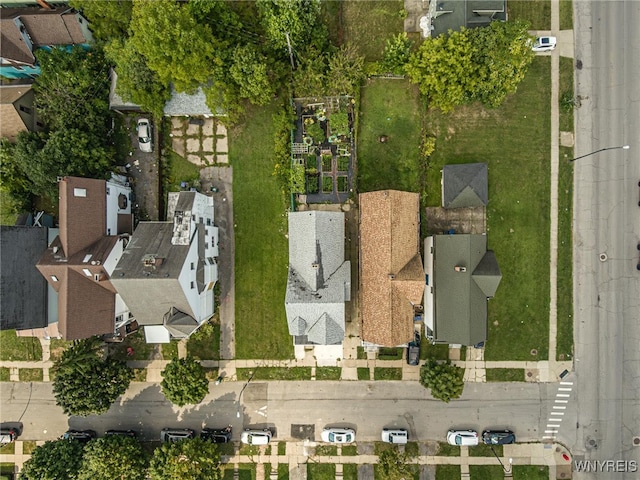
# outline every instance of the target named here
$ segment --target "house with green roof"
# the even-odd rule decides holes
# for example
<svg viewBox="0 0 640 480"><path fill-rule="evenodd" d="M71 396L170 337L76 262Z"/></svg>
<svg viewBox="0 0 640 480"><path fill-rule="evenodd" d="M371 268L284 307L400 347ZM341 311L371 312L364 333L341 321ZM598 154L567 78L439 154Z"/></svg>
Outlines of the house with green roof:
<svg viewBox="0 0 640 480"><path fill-rule="evenodd" d="M487 249L487 236L478 234L451 234L426 237L424 246L426 285L424 297L424 318L427 337L434 343L453 344L471 346L487 341L488 320L487 304L488 300L494 297L502 276L494 252Z"/></svg>

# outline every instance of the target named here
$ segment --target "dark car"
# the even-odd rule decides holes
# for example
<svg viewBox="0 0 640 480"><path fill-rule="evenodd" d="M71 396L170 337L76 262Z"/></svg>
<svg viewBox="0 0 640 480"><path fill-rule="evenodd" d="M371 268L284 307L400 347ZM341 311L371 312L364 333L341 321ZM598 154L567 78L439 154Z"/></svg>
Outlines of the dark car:
<svg viewBox="0 0 640 480"><path fill-rule="evenodd" d="M515 435L512 431L508 430L485 430L482 434L482 438L484 443L488 445L499 445L510 444L515 443L516 439Z"/></svg>
<svg viewBox="0 0 640 480"><path fill-rule="evenodd" d="M227 427L222 429L205 428L201 431L200 436L203 440L209 441L215 443L227 443L231 441L232 435L232 426Z"/></svg>
<svg viewBox="0 0 640 480"><path fill-rule="evenodd" d="M420 346L421 338L420 333L416 331L414 334L414 340L408 343L407 350L407 363L410 365L419 365L420 359Z"/></svg>
<svg viewBox="0 0 640 480"><path fill-rule="evenodd" d="M132 430L109 430L105 432L105 436L127 436L132 438L136 438L137 436L136 432Z"/></svg>
<svg viewBox="0 0 640 480"><path fill-rule="evenodd" d="M161 432L160 438L162 442L178 442L183 440L192 439L195 437L195 431L187 428L183 429L164 428Z"/></svg>
<svg viewBox="0 0 640 480"><path fill-rule="evenodd" d="M74 440L78 441L82 443L87 443L93 439L97 438L97 433L93 430L69 430L63 434L61 438L68 440Z"/></svg>
<svg viewBox="0 0 640 480"><path fill-rule="evenodd" d="M16 428L10 427L12 428L4 428L4 427L0 429L0 446L11 443L17 439L21 432Z"/></svg>

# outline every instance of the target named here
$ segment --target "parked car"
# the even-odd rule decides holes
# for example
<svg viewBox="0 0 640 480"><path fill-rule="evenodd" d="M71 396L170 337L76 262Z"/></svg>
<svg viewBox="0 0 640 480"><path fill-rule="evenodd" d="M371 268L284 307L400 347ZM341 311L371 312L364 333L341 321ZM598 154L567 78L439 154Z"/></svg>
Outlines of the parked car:
<svg viewBox="0 0 640 480"><path fill-rule="evenodd" d="M152 128L151 124L149 120L145 118L140 118L137 122L137 131L139 144L139 148L142 152L151 153L153 150L152 132Z"/></svg>
<svg viewBox="0 0 640 480"><path fill-rule="evenodd" d="M136 432L132 430L109 430L105 432L105 436L127 436L132 438L136 438L137 436Z"/></svg>
<svg viewBox="0 0 640 480"><path fill-rule="evenodd" d="M0 446L5 445L11 443L16 440L19 436L21 432L16 428L12 427L8 428L0 428Z"/></svg>
<svg viewBox="0 0 640 480"><path fill-rule="evenodd" d="M221 429L204 428L200 433L200 437L205 440L215 443L227 443L231 441L232 437L232 427L229 425L228 427Z"/></svg>
<svg viewBox="0 0 640 480"><path fill-rule="evenodd" d="M478 445L479 441L477 432L473 430L449 430L447 434L447 441L450 445L467 446L473 446Z"/></svg>
<svg viewBox="0 0 640 480"><path fill-rule="evenodd" d="M408 343L407 352L407 363L410 365L419 365L420 359L420 348L421 336L419 332L415 330L414 335L414 340Z"/></svg>
<svg viewBox="0 0 640 480"><path fill-rule="evenodd" d="M482 434L482 438L484 443L490 445L499 445L510 444L515 443L516 439L515 435L512 431L508 430L485 430Z"/></svg>
<svg viewBox="0 0 640 480"><path fill-rule="evenodd" d="M195 437L195 433L194 430L185 428L186 429L181 429L165 428L161 430L160 439L163 442L177 442L188 439L191 439Z"/></svg>
<svg viewBox="0 0 640 480"><path fill-rule="evenodd" d="M408 434L407 430L403 429L391 429L385 428L382 430L381 437L382 441L393 444L406 444L408 441Z"/></svg>
<svg viewBox="0 0 640 480"><path fill-rule="evenodd" d="M272 437L272 433L269 429L257 430L247 429L241 433L241 442L245 444L252 445L265 445L269 443Z"/></svg>
<svg viewBox="0 0 640 480"><path fill-rule="evenodd" d="M63 434L61 438L67 440L75 440L80 442L84 444L98 437L94 430L69 430Z"/></svg>
<svg viewBox="0 0 640 480"><path fill-rule="evenodd" d="M557 38L553 36L545 36L543 37L537 37L533 44L532 48L534 52L542 52L551 51L556 48L557 42Z"/></svg>
<svg viewBox="0 0 640 480"><path fill-rule="evenodd" d="M322 441L331 443L342 444L346 444L351 443L355 441L355 432L353 429L345 428L326 428L321 432L321 437Z"/></svg>

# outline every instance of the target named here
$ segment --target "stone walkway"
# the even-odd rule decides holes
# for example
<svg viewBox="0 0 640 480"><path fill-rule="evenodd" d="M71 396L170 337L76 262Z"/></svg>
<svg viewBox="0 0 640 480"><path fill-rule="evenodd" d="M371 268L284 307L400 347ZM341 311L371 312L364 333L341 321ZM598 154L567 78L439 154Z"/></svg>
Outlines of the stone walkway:
<svg viewBox="0 0 640 480"><path fill-rule="evenodd" d="M182 117L171 117L171 124L172 129L170 135L172 139L171 148L179 155L185 158L190 162L200 167L218 164L228 164L228 140L226 127L213 118L193 119Z"/></svg>

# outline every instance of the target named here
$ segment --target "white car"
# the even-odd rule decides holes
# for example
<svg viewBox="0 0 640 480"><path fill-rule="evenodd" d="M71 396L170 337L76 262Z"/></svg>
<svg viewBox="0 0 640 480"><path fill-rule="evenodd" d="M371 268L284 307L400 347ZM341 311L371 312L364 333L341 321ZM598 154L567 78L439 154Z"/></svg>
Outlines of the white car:
<svg viewBox="0 0 640 480"><path fill-rule="evenodd" d="M534 52L544 52L554 50L557 44L557 38L553 36L546 36L542 37L537 37L533 44L532 48Z"/></svg>
<svg viewBox="0 0 640 480"><path fill-rule="evenodd" d="M355 432L353 429L345 428L326 428L321 432L321 437L322 441L330 443L342 444L346 444L351 443L355 441Z"/></svg>
<svg viewBox="0 0 640 480"><path fill-rule="evenodd" d="M447 441L450 445L467 446L473 446L478 445L479 441L478 433L473 430L449 430L447 434Z"/></svg>
<svg viewBox="0 0 640 480"><path fill-rule="evenodd" d="M257 430L246 429L242 432L241 437L241 442L245 444L252 445L265 445L269 443L272 437L272 433L269 429Z"/></svg>
<svg viewBox="0 0 640 480"><path fill-rule="evenodd" d="M408 434L407 430L403 429L389 429L385 428L382 430L381 437L382 441L393 444L406 444L408 441Z"/></svg>
<svg viewBox="0 0 640 480"><path fill-rule="evenodd" d="M153 152L152 133L152 129L151 124L149 120L145 118L140 118L137 122L137 132L138 136L139 148L142 152L149 153Z"/></svg>

